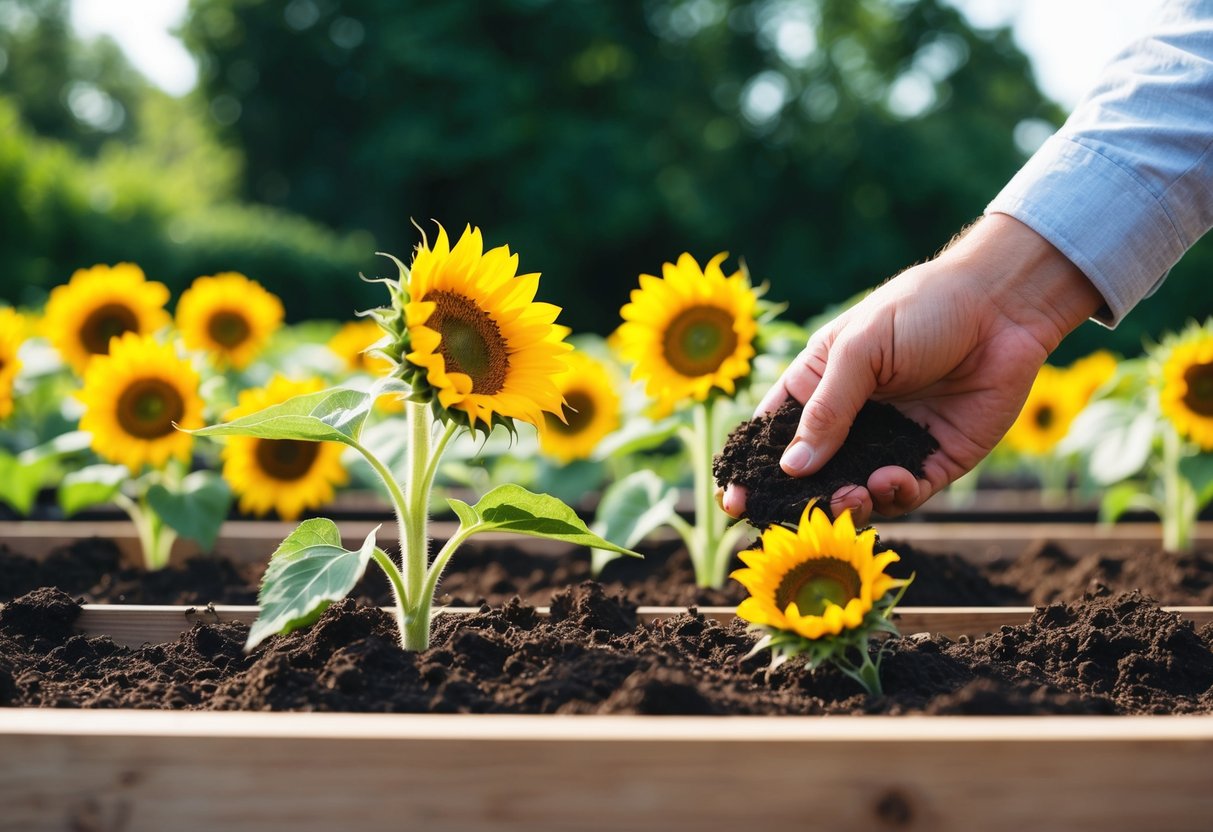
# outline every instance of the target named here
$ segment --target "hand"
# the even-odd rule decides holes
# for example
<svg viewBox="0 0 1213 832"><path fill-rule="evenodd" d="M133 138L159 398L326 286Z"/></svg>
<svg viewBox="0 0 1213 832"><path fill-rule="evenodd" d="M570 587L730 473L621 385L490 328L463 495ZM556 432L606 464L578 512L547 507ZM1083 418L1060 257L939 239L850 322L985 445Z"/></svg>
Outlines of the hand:
<svg viewBox="0 0 1213 832"><path fill-rule="evenodd" d="M797 433L781 459L781 468L793 477L814 474L841 446L861 406L870 398L888 402L930 430L941 447L926 460L921 480L904 468L889 466L874 471L867 481L832 494L831 507L835 513L849 507L857 523L866 525L873 511L892 516L914 509L949 483L972 469L1002 438L1019 413L1040 367L1065 335L1096 311L1103 299L1078 268L1038 233L1007 215L991 214L974 226L968 234L934 260L903 272L814 334L803 351L766 394L754 415L772 412L790 396L805 405ZM721 496L721 506L735 517L744 513L745 489L730 483Z"/></svg>

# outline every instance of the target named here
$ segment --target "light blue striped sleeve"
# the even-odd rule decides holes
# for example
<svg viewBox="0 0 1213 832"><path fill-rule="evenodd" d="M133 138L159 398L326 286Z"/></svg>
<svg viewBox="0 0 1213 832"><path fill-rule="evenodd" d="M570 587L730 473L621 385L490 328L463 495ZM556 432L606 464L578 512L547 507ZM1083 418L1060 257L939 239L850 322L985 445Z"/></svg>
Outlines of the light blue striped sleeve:
<svg viewBox="0 0 1213 832"><path fill-rule="evenodd" d="M1133 306L1156 289L1182 254L1213 226L1213 0L1167 2L1149 33L1117 56L1056 135L1047 140L985 210L1013 216L1045 237L1079 267L1103 296L1106 306L1097 316L1101 322L1114 327Z"/></svg>

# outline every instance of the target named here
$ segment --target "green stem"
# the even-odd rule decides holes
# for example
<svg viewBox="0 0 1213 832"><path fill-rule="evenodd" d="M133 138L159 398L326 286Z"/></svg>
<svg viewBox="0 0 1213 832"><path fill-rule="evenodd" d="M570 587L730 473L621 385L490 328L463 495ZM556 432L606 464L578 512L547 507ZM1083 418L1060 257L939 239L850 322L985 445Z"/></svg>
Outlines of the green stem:
<svg viewBox="0 0 1213 832"><path fill-rule="evenodd" d="M403 493L388 468L368 449L356 441L350 439L349 444L360 453L379 477L387 490L396 514L402 546L406 536L406 531L409 525L408 504Z"/></svg>
<svg viewBox="0 0 1213 832"><path fill-rule="evenodd" d="M141 548L141 552L145 569L149 571L157 571L168 565L172 546L177 536L146 503L146 498L142 494L137 501L119 492L113 500L130 518L136 529Z"/></svg>
<svg viewBox="0 0 1213 832"><path fill-rule="evenodd" d="M836 667L859 683L870 695L879 696L883 693L879 670L879 664L872 661L869 651L864 645L860 650L862 657L862 663L858 666L838 655L833 661Z"/></svg>
<svg viewBox="0 0 1213 832"><path fill-rule="evenodd" d="M1163 433L1163 506L1162 517L1164 550L1179 553L1191 551L1191 530L1195 517L1195 498L1190 485L1180 474L1180 463L1183 457L1182 442L1177 432L1168 426Z"/></svg>
<svg viewBox="0 0 1213 832"><path fill-rule="evenodd" d="M696 580L699 587L718 588L724 583L723 572L727 565L727 558L724 565L716 563L721 559L718 549L723 530L723 516L715 502L712 472L712 460L714 451L713 400L709 400L693 408L694 421L693 440L688 446L693 472L695 514L694 537L695 546L689 547L696 574Z"/></svg>
<svg viewBox="0 0 1213 832"><path fill-rule="evenodd" d="M433 483L443 454L450 441L458 431L459 425L452 421L446 424L445 430L430 454L430 459L424 474L424 485L427 497L427 501L433 487Z"/></svg>
<svg viewBox="0 0 1213 832"><path fill-rule="evenodd" d="M409 401L406 410L410 433L410 439L407 449L408 478L405 487L408 527L402 530L403 561L405 582L413 608L426 602L422 598L428 560L428 511L429 491L426 480L431 460L430 450L433 419L428 404Z"/></svg>
<svg viewBox="0 0 1213 832"><path fill-rule="evenodd" d="M372 558L382 570L389 581L396 601L395 612L401 645L408 649L404 642L404 635L406 631L405 611L408 604L407 592L403 582L403 578L400 569L390 556L377 546L372 552Z"/></svg>

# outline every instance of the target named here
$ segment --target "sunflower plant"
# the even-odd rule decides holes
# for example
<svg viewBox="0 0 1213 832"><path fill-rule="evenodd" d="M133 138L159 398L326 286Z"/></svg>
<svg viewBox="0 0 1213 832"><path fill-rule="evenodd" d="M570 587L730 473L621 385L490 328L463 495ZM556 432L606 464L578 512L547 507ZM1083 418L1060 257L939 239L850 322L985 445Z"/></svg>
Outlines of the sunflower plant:
<svg viewBox="0 0 1213 832"><path fill-rule="evenodd" d="M1133 508L1152 512L1162 520L1163 548L1177 553L1192 549L1192 532L1200 510L1213 499L1213 317L1203 323L1191 322L1183 331L1166 335L1159 343L1149 346L1143 358L1121 363L1107 395L1090 405L1076 420L1064 447L1085 455L1090 476L1106 488L1100 507L1101 520L1111 523Z"/></svg>
<svg viewBox="0 0 1213 832"><path fill-rule="evenodd" d="M881 694L880 666L884 653L879 647L874 658L869 644L876 632L898 634L890 618L911 579L898 579L887 574L884 569L901 559L893 550L875 554L876 532L872 527L857 533L848 509L832 522L824 511L811 502L805 509L796 529L773 524L761 534L761 548L740 553L745 567L730 574L750 592L737 608L737 615L763 634L751 654L770 649L772 669L797 656L805 655L810 671L828 663L857 681L871 695Z"/></svg>
<svg viewBox="0 0 1213 832"><path fill-rule="evenodd" d="M177 429L202 427L204 403L199 393L200 376L172 342L159 342L155 336L129 331L113 339L105 352L90 359L84 373L83 386L76 396L85 408L78 425L96 454L109 464L91 465L65 475L59 489L59 502L67 515L97 503L114 502L129 515L137 530L146 567L150 570L166 567L173 543L179 536L194 540L208 549L213 545L231 502L230 491L214 471L188 471L194 437Z"/></svg>
<svg viewBox="0 0 1213 832"><path fill-rule="evenodd" d="M369 389L331 388L295 396L225 423L193 431L194 435L244 437L290 442L336 442L355 450L379 476L395 508L402 554L398 562L377 545L375 530L354 550L344 549L337 525L325 518L308 519L283 541L270 560L259 595L261 613L251 629L245 648L250 649L272 634L288 632L313 621L330 603L347 595L372 561L382 569L394 591L400 643L407 650L423 650L429 645L432 603L441 575L457 549L473 535L491 531L506 531L636 555L592 533L571 509L558 500L508 483L491 490L473 506L454 498L447 501L459 520L458 528L433 558L429 558L428 507L435 476L444 452L458 433L487 435L497 428L513 433L518 422L539 426L549 414L561 415L565 402L552 378L567 369L565 329L555 323L559 307L535 301L539 274L517 275L518 259L505 245L485 251L480 230L468 226L454 247L441 225L432 247L423 235L409 266L389 254L399 272L398 279L381 279L390 303L369 313L385 333L372 354L387 360L390 372ZM407 438L406 471L399 478L361 439L373 403L386 392L404 397Z"/></svg>
<svg viewBox="0 0 1213 832"><path fill-rule="evenodd" d="M711 467L714 454L724 438L719 414L722 400L730 402L750 379L761 313L775 311L760 309L759 292L753 288L744 266L727 276L722 268L728 254L717 254L703 267L687 252L674 263L664 263L661 277L644 274L621 311L623 322L612 337L622 358L632 365L632 380L643 383L656 421L644 435L624 438L633 448L656 439L676 438L684 446L692 473L695 521L689 523L675 511L670 486L663 486L643 471L617 481L604 495L603 503L625 508L617 523L605 512L606 524L629 528L634 535L667 524L682 537L694 565L698 586L722 587L733 548L749 528L742 523L728 527L729 517L717 506Z"/></svg>

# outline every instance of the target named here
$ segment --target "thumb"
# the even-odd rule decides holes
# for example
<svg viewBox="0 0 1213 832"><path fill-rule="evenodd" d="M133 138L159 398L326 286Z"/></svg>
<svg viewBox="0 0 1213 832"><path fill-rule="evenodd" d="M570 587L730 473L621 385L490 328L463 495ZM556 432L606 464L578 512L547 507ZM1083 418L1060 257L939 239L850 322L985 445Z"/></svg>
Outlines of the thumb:
<svg viewBox="0 0 1213 832"><path fill-rule="evenodd" d="M791 476L806 476L817 471L838 451L849 432L859 411L876 388L876 379L865 351L836 342L826 364L821 380L804 406L796 434L781 458L781 468Z"/></svg>

